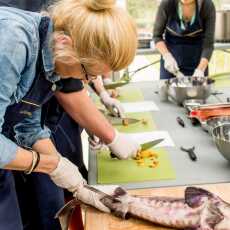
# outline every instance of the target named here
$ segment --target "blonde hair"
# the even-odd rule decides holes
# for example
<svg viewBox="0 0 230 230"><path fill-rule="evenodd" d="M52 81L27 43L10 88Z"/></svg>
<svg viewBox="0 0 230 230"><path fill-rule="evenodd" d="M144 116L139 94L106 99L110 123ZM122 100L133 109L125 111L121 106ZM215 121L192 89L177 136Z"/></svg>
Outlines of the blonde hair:
<svg viewBox="0 0 230 230"><path fill-rule="evenodd" d="M137 46L137 36L135 24L129 15L122 9L116 6L115 5L116 0L61 0L52 6L50 11L54 24L55 31L62 31L70 36L73 42L73 46L74 50L71 51L67 51L70 55L81 63L85 65L88 70L93 66L102 63L108 65L113 71L117 71L126 67L131 63L135 55ZM61 57L61 53L55 55ZM68 54L63 54L63 56L68 55Z"/></svg>

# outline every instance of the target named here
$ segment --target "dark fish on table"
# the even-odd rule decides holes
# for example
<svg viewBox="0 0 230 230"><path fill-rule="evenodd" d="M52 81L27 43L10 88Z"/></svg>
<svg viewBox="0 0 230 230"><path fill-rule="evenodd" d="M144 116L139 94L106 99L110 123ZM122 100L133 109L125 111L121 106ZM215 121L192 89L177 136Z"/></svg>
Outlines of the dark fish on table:
<svg viewBox="0 0 230 230"><path fill-rule="evenodd" d="M189 187L185 189L185 198L181 199L177 199L166 197L153 197L131 196L121 187L117 187L111 196L99 191L94 191L101 196L101 202L110 209L113 214L124 219L128 219L130 217L140 218L156 224L168 227L172 227L177 229L196 230L230 230L230 205L217 196L201 188ZM59 214L59 218L67 214L67 211L63 209ZM62 229L66 230L67 228Z"/></svg>

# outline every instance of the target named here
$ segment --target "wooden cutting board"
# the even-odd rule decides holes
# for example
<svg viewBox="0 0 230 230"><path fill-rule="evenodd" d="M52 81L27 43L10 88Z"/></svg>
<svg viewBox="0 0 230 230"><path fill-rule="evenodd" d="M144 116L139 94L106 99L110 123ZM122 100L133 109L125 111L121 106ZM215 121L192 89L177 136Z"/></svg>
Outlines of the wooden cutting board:
<svg viewBox="0 0 230 230"><path fill-rule="evenodd" d="M105 214L98 211L92 208L87 208L85 214L85 230L173 230L173 228L169 228L159 227L147 222L135 219L123 220L119 218L113 216L109 214ZM171 188L159 188L155 189L135 190L129 191L130 194L142 195L155 196L161 196L180 197L184 197L184 187L175 187ZM230 203L230 184L216 184L212 185L208 185L196 186L201 187L210 191L216 194L226 201Z"/></svg>

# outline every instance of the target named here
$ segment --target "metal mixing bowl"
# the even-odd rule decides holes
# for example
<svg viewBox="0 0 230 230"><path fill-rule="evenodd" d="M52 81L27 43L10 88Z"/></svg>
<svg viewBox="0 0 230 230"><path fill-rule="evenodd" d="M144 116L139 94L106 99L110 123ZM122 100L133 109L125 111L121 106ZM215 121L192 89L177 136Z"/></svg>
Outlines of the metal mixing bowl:
<svg viewBox="0 0 230 230"><path fill-rule="evenodd" d="M212 133L213 137L214 140L219 151L223 156L223 157L229 161L230 161L230 124L222 124L214 128Z"/></svg>
<svg viewBox="0 0 230 230"><path fill-rule="evenodd" d="M193 80L195 79L191 77L186 77L179 80L175 78L175 79L170 80L168 89L168 93L169 97L175 101L176 103L181 105L187 99L199 99L204 101L210 96L213 83L213 82L206 78L205 78L201 81L197 80Z"/></svg>
<svg viewBox="0 0 230 230"><path fill-rule="evenodd" d="M211 134L212 134L214 128L223 124L230 124L230 116L221 116L217 117L213 117L208 119L204 122L202 123L202 127Z"/></svg>

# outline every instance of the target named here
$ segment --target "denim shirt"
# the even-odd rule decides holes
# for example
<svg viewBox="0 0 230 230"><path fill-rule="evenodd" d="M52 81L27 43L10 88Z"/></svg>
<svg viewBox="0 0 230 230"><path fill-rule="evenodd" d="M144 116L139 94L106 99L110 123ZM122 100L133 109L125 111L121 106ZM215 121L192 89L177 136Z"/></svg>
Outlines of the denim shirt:
<svg viewBox="0 0 230 230"><path fill-rule="evenodd" d="M4 122L4 116L8 106L18 102L26 95L30 88L36 75L36 66L40 44L38 27L42 17L40 14L7 7L0 7L0 88L0 168L3 167L15 158L18 145L6 137L2 133L2 126ZM50 132L48 128L43 129L41 126L41 109L38 109L32 114L31 119L27 118L13 128L16 135L15 137L19 145L30 147L38 140L50 137ZM55 82L59 80L58 76L53 74L54 66L52 52L50 45L50 39L52 31L52 23L49 24L48 35L42 50L42 55L45 71L46 79L52 82Z"/></svg>

